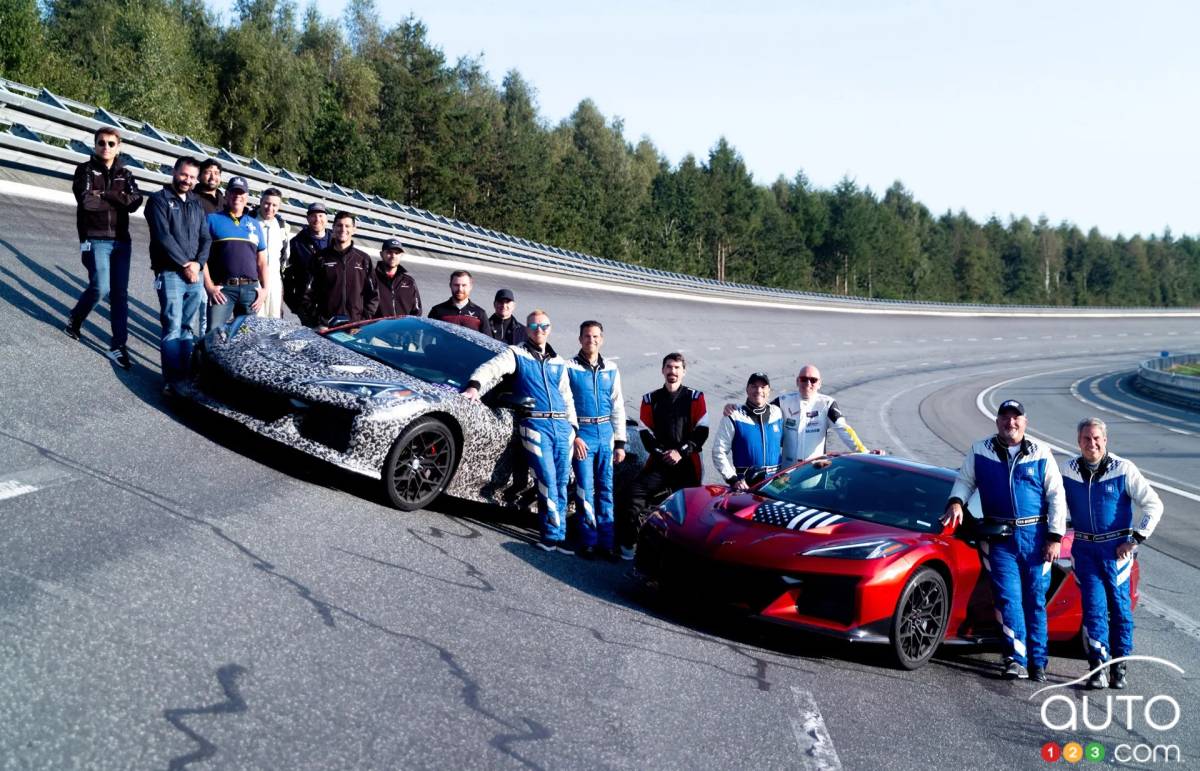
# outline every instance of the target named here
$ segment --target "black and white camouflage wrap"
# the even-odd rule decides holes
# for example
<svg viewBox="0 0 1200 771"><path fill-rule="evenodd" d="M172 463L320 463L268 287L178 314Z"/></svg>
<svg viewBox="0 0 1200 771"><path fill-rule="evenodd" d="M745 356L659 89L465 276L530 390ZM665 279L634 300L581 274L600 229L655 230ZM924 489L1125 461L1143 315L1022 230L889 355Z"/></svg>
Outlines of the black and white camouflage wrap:
<svg viewBox="0 0 1200 771"><path fill-rule="evenodd" d="M203 365L196 374L187 395L197 403L237 422L254 432L352 472L381 480L387 455L404 429L423 416L432 416L445 423L461 439L458 465L445 493L456 498L510 506L517 502L511 486L514 453L519 451L513 411L464 398L451 386L426 382L342 346L291 320L247 317L230 337L211 332L202 349ZM407 391L365 398L317 383L321 380L392 384ZM422 319L497 354L508 345L465 328L430 319ZM344 425L335 441L329 441L329 423ZM640 445L629 449L638 454Z"/></svg>

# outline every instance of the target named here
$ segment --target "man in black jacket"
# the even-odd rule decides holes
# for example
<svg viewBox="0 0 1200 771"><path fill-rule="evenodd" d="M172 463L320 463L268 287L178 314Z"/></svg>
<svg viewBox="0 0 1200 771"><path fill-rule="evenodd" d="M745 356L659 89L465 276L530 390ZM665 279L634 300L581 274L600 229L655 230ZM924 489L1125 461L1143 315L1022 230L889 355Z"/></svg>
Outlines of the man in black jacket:
<svg viewBox="0 0 1200 771"><path fill-rule="evenodd" d="M199 322L204 286L201 275L208 258L211 239L204 209L194 192L198 163L193 157L182 157L175 162L171 183L149 197L146 214L150 235L150 258L161 309L162 335L161 353L165 395L172 396L188 377L192 351L200 328Z"/></svg>
<svg viewBox="0 0 1200 771"><path fill-rule="evenodd" d="M515 297L511 289L499 289L496 294L494 300L495 313L488 318L491 337L511 345L521 345L527 339L526 328L514 318L513 313L515 309Z"/></svg>
<svg viewBox="0 0 1200 771"><path fill-rule="evenodd" d="M415 280L400 263L403 250L401 241L395 237L384 241L380 253L380 260L375 269L375 276L379 302L375 317L382 317L406 315L421 315L421 299Z"/></svg>
<svg viewBox="0 0 1200 771"><path fill-rule="evenodd" d="M128 321L128 284L131 256L131 239L129 229L129 214L137 210L143 201L135 179L119 158L121 139L116 128L102 127L95 131L93 157L76 167L72 186L77 204L77 226L82 261L88 272L88 285L72 310L64 330L71 338L79 341L83 322L98 302L106 295L109 299L112 335L108 357L120 367L130 369L131 363L126 349Z"/></svg>
<svg viewBox="0 0 1200 771"><path fill-rule="evenodd" d="M640 436L649 456L647 463L630 486L618 525L622 559L633 560L637 533L650 501L666 492L699 485L702 477L702 447L709 434L705 394L682 385L687 363L680 352L667 354L662 363L664 386L643 396L640 411Z"/></svg>
<svg viewBox="0 0 1200 771"><path fill-rule="evenodd" d="M283 267L283 279L284 301L288 308L300 318L301 322L307 326L316 326L320 319L309 318L304 301L313 279L313 269L317 254L329 246L328 216L325 204L321 202L314 202L308 207L307 216L308 227L303 230L290 241L288 258Z"/></svg>
<svg viewBox="0 0 1200 771"><path fill-rule="evenodd" d="M225 210L225 195L221 189L222 175L223 170L219 162L214 158L208 158L200 164L197 181L194 191L206 213L211 214Z"/></svg>
<svg viewBox="0 0 1200 771"><path fill-rule="evenodd" d="M478 331L485 335L490 335L490 328L488 324L488 316L483 308L470 300L470 293L473 287L473 278L467 270L457 270L452 273L450 279L451 298L434 306L429 313L429 317L435 319L462 326Z"/></svg>
<svg viewBox="0 0 1200 771"><path fill-rule="evenodd" d="M352 244L356 226L354 215L347 211L341 211L335 216L330 245L317 254L312 273L312 279L305 296L304 307L308 318L314 320L318 329L344 321L360 321L373 318L378 307L378 295L370 257Z"/></svg>

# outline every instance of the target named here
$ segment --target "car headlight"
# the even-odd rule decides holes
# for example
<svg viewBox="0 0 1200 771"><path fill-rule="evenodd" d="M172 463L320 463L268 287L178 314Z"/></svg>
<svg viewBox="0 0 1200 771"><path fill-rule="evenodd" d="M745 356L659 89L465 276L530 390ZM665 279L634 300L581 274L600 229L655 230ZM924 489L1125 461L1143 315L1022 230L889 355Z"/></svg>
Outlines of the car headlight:
<svg viewBox="0 0 1200 771"><path fill-rule="evenodd" d="M657 510L669 517L679 524L683 524L686 516L686 506L684 492L681 490L674 493L657 507Z"/></svg>
<svg viewBox="0 0 1200 771"><path fill-rule="evenodd" d="M879 559L897 554L907 549L909 545L890 539L878 539L874 540L840 544L815 548L802 552L803 556L817 556L846 559Z"/></svg>
<svg viewBox="0 0 1200 771"><path fill-rule="evenodd" d="M306 385L323 387L349 394L362 399L369 399L387 396L399 398L411 395L413 391L394 384L360 381L338 380L311 380Z"/></svg>

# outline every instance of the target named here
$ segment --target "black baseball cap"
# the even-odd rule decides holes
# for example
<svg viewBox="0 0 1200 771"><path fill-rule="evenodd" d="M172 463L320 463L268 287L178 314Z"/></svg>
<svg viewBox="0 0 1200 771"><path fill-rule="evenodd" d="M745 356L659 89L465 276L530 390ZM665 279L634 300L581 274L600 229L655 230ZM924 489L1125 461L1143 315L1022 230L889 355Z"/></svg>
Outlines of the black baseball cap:
<svg viewBox="0 0 1200 771"><path fill-rule="evenodd" d="M313 213L318 212L323 213L327 213L326 205L322 202L318 201L310 204L307 210L308 213Z"/></svg>
<svg viewBox="0 0 1200 771"><path fill-rule="evenodd" d="M1024 416L1026 413L1024 406L1019 401L1010 399L1003 402L997 407L997 417L1007 411L1014 411L1019 415Z"/></svg>
<svg viewBox="0 0 1200 771"><path fill-rule="evenodd" d="M509 289L501 289L496 292L494 302L505 301L515 301L514 293Z"/></svg>
<svg viewBox="0 0 1200 771"><path fill-rule="evenodd" d="M382 245L382 251L394 251L403 252L403 245L399 238L389 238L384 241Z"/></svg>
<svg viewBox="0 0 1200 771"><path fill-rule="evenodd" d="M756 383L761 383L765 385L770 386L769 378L765 372L755 372L750 375L747 382L747 386Z"/></svg>
<svg viewBox="0 0 1200 771"><path fill-rule="evenodd" d="M226 188L227 193L233 191L249 192L248 182L244 177L238 176L234 176L228 180Z"/></svg>

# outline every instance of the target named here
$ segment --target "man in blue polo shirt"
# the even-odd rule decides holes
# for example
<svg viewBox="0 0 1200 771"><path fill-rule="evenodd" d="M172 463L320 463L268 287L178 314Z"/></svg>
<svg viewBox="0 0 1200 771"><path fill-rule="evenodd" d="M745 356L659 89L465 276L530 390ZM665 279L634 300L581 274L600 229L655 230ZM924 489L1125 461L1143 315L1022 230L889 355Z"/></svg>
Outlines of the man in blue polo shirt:
<svg viewBox="0 0 1200 771"><path fill-rule="evenodd" d="M208 214L208 225L212 240L209 259L205 267L205 288L209 296L208 327L214 329L223 326L235 316L257 312L265 300L268 281L268 263L265 235L258 220L247 213L248 185L244 177L236 176L230 179L225 192L225 210Z"/></svg>

